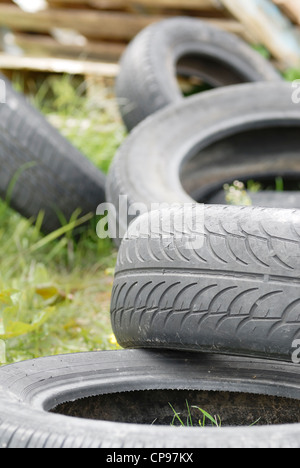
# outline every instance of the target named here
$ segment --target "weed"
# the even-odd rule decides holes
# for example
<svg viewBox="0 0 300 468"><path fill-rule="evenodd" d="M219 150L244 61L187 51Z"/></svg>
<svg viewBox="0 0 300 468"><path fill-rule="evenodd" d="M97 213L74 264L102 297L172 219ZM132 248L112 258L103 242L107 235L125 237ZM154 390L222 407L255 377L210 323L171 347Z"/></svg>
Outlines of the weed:
<svg viewBox="0 0 300 468"><path fill-rule="evenodd" d="M202 428L210 426L221 429L222 425L221 417L218 415L213 416L201 408L197 406L190 406L187 400L185 401L188 415L185 423L180 416L180 413L177 412L169 402L169 404L174 414L173 419L170 425L175 427L175 422L178 421L181 427L198 427ZM192 417L191 409L195 409L199 411L200 417L195 424ZM248 427L252 427L258 424L261 419L260 417L253 423Z"/></svg>
<svg viewBox="0 0 300 468"><path fill-rule="evenodd" d="M190 406L186 399L186 404L188 416L185 424L179 414L173 407L169 402L169 404L174 414L173 421L172 419L171 426L174 426L176 419L182 427L194 427L195 425L193 422L191 411L191 408L198 410L201 416L201 418L197 420L197 424L196 425L203 428L208 425L207 420L211 425L216 427L221 428L221 419L219 415L213 416L197 406Z"/></svg>

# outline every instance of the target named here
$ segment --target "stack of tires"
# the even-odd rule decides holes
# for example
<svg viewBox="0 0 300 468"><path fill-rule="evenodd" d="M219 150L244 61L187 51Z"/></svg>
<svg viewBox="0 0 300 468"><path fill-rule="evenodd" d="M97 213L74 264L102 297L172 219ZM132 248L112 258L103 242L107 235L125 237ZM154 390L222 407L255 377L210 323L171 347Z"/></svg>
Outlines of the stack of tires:
<svg viewBox="0 0 300 468"><path fill-rule="evenodd" d="M299 146L300 108L291 102L292 89L262 57L237 38L198 20L179 18L156 23L140 33L125 52L117 85L117 93L123 118L130 134L114 159L106 184L106 200L114 205L117 215L117 225L114 234L119 251L111 304L111 321L118 342L127 350L52 357L8 366L0 371L0 440L3 447L144 447L155 448L246 447L300 447L300 370L295 349L300 343L300 214L296 209L297 191L257 197L253 206L242 207L219 204L223 185L233 180L260 180L269 185L278 175L294 187L300 177ZM89 420L83 407L96 409L95 398L102 395L123 397L130 394L133 414L141 396L153 395L153 406L159 391L179 392L207 392L237 401L244 396L251 414L253 398L265 398L260 412L265 413L270 399L273 418L269 425L199 429L194 427L175 428L158 425ZM213 89L184 99L176 78L177 74L198 77ZM283 421L274 415L288 408L295 419Z"/></svg>
<svg viewBox="0 0 300 468"><path fill-rule="evenodd" d="M112 304L112 321L119 343L125 347L161 348L206 351L291 360L292 344L300 336L299 257L300 215L293 207L299 192L260 192L254 206L245 207L209 204L221 192L224 184L237 179L271 180L279 176L300 181L299 139L300 109L292 101L292 86L281 79L269 63L235 37L192 19L178 18L153 25L138 36L125 53L117 86L123 118L131 134L116 156L107 181L107 199L117 207L120 233L130 226L120 247ZM212 84L239 83L229 86L224 86L184 99L176 83L176 65L184 67L185 73L198 74ZM128 217L120 216L119 198L126 195L128 203ZM138 209L143 205L149 209L144 215L137 216L132 206ZM158 211L150 211L156 204Z"/></svg>

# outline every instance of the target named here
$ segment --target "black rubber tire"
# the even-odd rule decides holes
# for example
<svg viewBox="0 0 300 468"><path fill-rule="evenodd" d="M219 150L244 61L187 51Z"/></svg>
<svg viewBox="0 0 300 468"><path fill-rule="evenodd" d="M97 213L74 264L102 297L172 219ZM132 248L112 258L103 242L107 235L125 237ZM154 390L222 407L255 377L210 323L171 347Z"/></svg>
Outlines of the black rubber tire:
<svg viewBox="0 0 300 468"><path fill-rule="evenodd" d="M8 79L1 75L0 79L5 81L6 89L6 103L0 104L0 161L1 165L0 182L0 196L6 200L11 182L15 179L12 192L8 200L11 206L25 217L35 219L40 211L44 211L44 218L42 230L47 233L61 227L62 223L58 214L62 214L68 222L76 209L81 209L80 216L96 212L97 206L105 200L105 175L99 170L46 121L44 117L28 103L25 97L13 90Z"/></svg>
<svg viewBox="0 0 300 468"><path fill-rule="evenodd" d="M172 105L149 117L132 132L118 151L112 164L107 180L106 199L116 207L120 234L116 240L117 246L126 231L129 223L137 215L123 216L119 219L119 196L127 196L128 207L135 203L143 203L150 209L152 203L194 203L196 194L196 201L204 203L227 182L244 179L249 180L263 175L270 178L279 176L300 179L299 141L300 107L291 102L291 83L254 83L230 86L191 97Z"/></svg>
<svg viewBox="0 0 300 468"><path fill-rule="evenodd" d="M170 209L140 216L129 228L128 237L124 239L119 251L111 308L111 317L113 329L119 343L125 348L151 348L224 353L284 360L290 363L295 340L300 339L300 301L299 297L300 259L300 211L245 207L205 206L196 223L196 206Z"/></svg>
<svg viewBox="0 0 300 468"><path fill-rule="evenodd" d="M226 427L222 429L186 427L176 428L153 425L120 423L98 420L83 419L49 412L62 403L78 401L96 395L119 394L126 392L152 390L188 390L241 393L255 395L265 395L291 399L291 408L299 407L300 394L299 385L299 365L271 361L254 360L237 357L227 357L181 353L124 350L49 357L8 366L0 368L0 444L1 448L160 448L300 448L300 424L292 424L246 427ZM294 409L296 422L300 413Z"/></svg>
<svg viewBox="0 0 300 468"><path fill-rule="evenodd" d="M132 130L135 126L149 115L172 103L179 102L183 97L176 79L176 66L188 75L196 75L214 87L248 82L267 81L277 81L282 79L279 74L272 65L243 41L234 35L221 30L200 20L191 18L178 17L159 22L144 29L132 42L126 50L122 58L120 73L117 80L116 92L119 102L121 113L128 130Z"/></svg>

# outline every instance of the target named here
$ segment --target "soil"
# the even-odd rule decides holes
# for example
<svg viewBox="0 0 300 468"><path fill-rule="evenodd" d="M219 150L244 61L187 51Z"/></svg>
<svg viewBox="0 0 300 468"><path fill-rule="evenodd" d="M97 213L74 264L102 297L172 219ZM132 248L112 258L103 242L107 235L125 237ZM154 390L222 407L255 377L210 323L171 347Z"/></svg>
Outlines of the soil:
<svg viewBox="0 0 300 468"><path fill-rule="evenodd" d="M179 415L185 424L188 416L186 400L190 408L194 425L198 425L198 420L202 418L202 414L191 406L198 406L213 416L219 415L223 426L249 426L259 420L256 425L270 425L300 423L300 401L278 397L239 393L223 392L160 390L152 390L102 395L86 398L62 404L55 408L52 412L72 417L128 423L143 424L171 425L174 414L169 402Z"/></svg>

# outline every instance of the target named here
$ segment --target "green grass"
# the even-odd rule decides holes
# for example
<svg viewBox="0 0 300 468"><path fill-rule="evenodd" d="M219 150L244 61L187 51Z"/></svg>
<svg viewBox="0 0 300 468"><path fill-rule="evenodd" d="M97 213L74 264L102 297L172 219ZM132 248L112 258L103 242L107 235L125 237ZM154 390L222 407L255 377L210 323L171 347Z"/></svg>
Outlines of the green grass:
<svg viewBox="0 0 300 468"><path fill-rule="evenodd" d="M295 80L300 79L300 68L289 68L283 72L283 77L288 81L292 82Z"/></svg>
<svg viewBox="0 0 300 468"><path fill-rule="evenodd" d="M210 415L209 413L202 409L197 406L190 406L186 399L186 404L188 415L185 423L180 415L173 407L169 402L169 404L174 414L173 419L170 426L175 426L175 422L179 423L180 426L185 427L198 427L203 428L209 426L220 428L222 427L221 419L219 415L215 416ZM195 423L193 420L191 412L191 408L196 409L199 413L199 417Z"/></svg>
<svg viewBox="0 0 300 468"><path fill-rule="evenodd" d="M72 234L71 225L63 229L67 232L61 237L59 231L49 236L43 236L40 232L39 227L42 215L35 225L11 209L6 202L0 200L0 362L12 363L17 361L57 354L118 348L112 333L109 310L114 268L116 260L116 251L111 241L98 239L95 228L95 223L91 223L79 240L75 241ZM51 77L35 86L32 93L32 103L46 115L50 122L55 126L98 167L106 172L117 148L125 138L125 131L118 114L114 97L108 87L99 88L99 96L88 98L84 84L66 75L61 78ZM15 87L22 90L22 84L19 78L14 78Z"/></svg>
<svg viewBox="0 0 300 468"><path fill-rule="evenodd" d="M188 415L185 422L180 414L173 407L170 402L169 405L172 410L174 415L172 421L170 425L173 426L178 425L182 427L197 427L201 428L208 427L213 427L221 429L222 427L222 421L220 415L212 415L208 413L208 412L197 406L191 406L187 400L185 402ZM192 415L191 409L196 409L199 416L195 419ZM261 418L259 418L253 423L248 427L252 427L256 425L260 422Z"/></svg>

